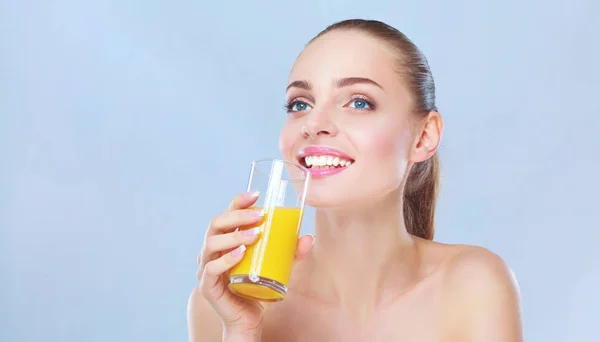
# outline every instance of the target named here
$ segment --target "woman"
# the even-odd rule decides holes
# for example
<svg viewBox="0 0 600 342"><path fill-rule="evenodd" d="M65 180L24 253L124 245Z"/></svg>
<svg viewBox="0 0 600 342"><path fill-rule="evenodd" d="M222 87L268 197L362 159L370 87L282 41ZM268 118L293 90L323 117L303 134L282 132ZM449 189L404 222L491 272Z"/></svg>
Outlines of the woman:
<svg viewBox="0 0 600 342"><path fill-rule="evenodd" d="M425 57L405 35L384 23L364 20L347 20L328 27L310 42L299 56L291 72L287 95L288 119L280 134L280 149L284 159L310 165L296 156L306 147L329 147L350 156L352 164L334 175L315 171L308 191L307 204L316 208L316 239L307 235L299 239L296 261L285 300L269 306L237 297L227 290L227 271L242 258L245 246L257 238L233 231L237 227L261 220L248 208L256 200L249 194L237 195L227 211L212 219L199 260L199 285L191 294L188 310L190 341L468 341L522 341L519 295L513 275L501 258L482 248L433 242L435 204L438 187L438 161L436 153L442 134L442 119L436 108L434 81ZM315 170L324 166L311 166Z"/></svg>

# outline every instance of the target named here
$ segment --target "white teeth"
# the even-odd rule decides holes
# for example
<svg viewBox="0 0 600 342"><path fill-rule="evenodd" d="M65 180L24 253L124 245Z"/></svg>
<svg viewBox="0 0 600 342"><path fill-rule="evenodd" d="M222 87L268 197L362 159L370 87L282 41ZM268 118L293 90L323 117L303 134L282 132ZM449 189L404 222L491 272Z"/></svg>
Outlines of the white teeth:
<svg viewBox="0 0 600 342"><path fill-rule="evenodd" d="M347 161L347 160L342 159L339 161L339 165L342 167L346 167L351 165L352 163L351 161Z"/></svg>
<svg viewBox="0 0 600 342"><path fill-rule="evenodd" d="M304 160L308 167L338 167L336 166L345 167L350 166L352 162L335 156L326 156L322 155L320 156L306 156Z"/></svg>

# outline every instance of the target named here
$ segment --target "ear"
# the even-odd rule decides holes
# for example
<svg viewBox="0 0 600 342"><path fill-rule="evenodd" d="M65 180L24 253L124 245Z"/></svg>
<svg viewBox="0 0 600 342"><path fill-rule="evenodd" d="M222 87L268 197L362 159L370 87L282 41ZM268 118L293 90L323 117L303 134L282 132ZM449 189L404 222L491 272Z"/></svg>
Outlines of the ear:
<svg viewBox="0 0 600 342"><path fill-rule="evenodd" d="M416 163L424 161L431 157L436 151L440 143L443 131L443 121L440 112L430 112L420 126L421 130L420 133L416 137L414 146L411 155L411 161Z"/></svg>

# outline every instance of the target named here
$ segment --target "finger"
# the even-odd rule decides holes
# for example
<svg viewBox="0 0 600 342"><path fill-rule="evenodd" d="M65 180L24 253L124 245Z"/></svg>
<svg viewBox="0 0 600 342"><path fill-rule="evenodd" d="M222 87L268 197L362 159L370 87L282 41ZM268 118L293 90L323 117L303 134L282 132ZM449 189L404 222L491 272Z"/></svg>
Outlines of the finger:
<svg viewBox="0 0 600 342"><path fill-rule="evenodd" d="M211 297L212 292L220 277L232 267L241 261L245 252L246 248L244 245L240 245L239 247L215 260L210 261L202 268L200 268L199 273L200 287L203 293L207 298Z"/></svg>
<svg viewBox="0 0 600 342"><path fill-rule="evenodd" d="M216 258L219 253L228 251L238 246L251 244L256 241L260 233L260 226L248 229L242 230L225 234L212 235L207 237L205 245L199 257L198 263L202 265L211 260Z"/></svg>
<svg viewBox="0 0 600 342"><path fill-rule="evenodd" d="M228 208L228 211L232 211L241 209L245 209L247 208L256 202L258 198L260 193L257 191L251 192L239 194L233 199Z"/></svg>
<svg viewBox="0 0 600 342"><path fill-rule="evenodd" d="M302 236L298 241L296 251L296 260L300 260L307 256L311 250L313 246L315 239L314 235L309 234L308 235Z"/></svg>
<svg viewBox="0 0 600 342"><path fill-rule="evenodd" d="M227 211L214 217L209 226L206 233L207 237L212 235L225 233L236 229L243 226L247 226L259 223L264 218L264 211L262 210L242 209L244 210Z"/></svg>

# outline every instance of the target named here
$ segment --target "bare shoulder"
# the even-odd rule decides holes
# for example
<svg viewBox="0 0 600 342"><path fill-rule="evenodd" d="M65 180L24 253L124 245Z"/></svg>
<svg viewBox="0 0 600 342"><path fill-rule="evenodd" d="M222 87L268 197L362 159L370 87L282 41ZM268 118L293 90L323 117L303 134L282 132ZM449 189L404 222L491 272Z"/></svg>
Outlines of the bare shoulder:
<svg viewBox="0 0 600 342"><path fill-rule="evenodd" d="M519 291L515 275L505 261L498 255L484 248L472 246L461 245L452 247L457 251L446 264L444 275L444 294L447 313L459 318L459 328L462 334L466 335L470 341L522 341L521 311Z"/></svg>
<svg viewBox="0 0 600 342"><path fill-rule="evenodd" d="M188 300L187 311L188 337L190 342L203 341L222 341L222 324L221 320L213 310L209 303L205 299L200 292L198 288L194 288L191 293Z"/></svg>
<svg viewBox="0 0 600 342"><path fill-rule="evenodd" d="M475 246L461 245L455 245L451 247L456 251L448 262L446 269L447 279L451 282L447 285L451 285L456 283L464 285L464 280L468 279L472 280L469 286L488 285L501 285L516 289L517 287L516 279L513 272L504 260L498 255L485 248Z"/></svg>

